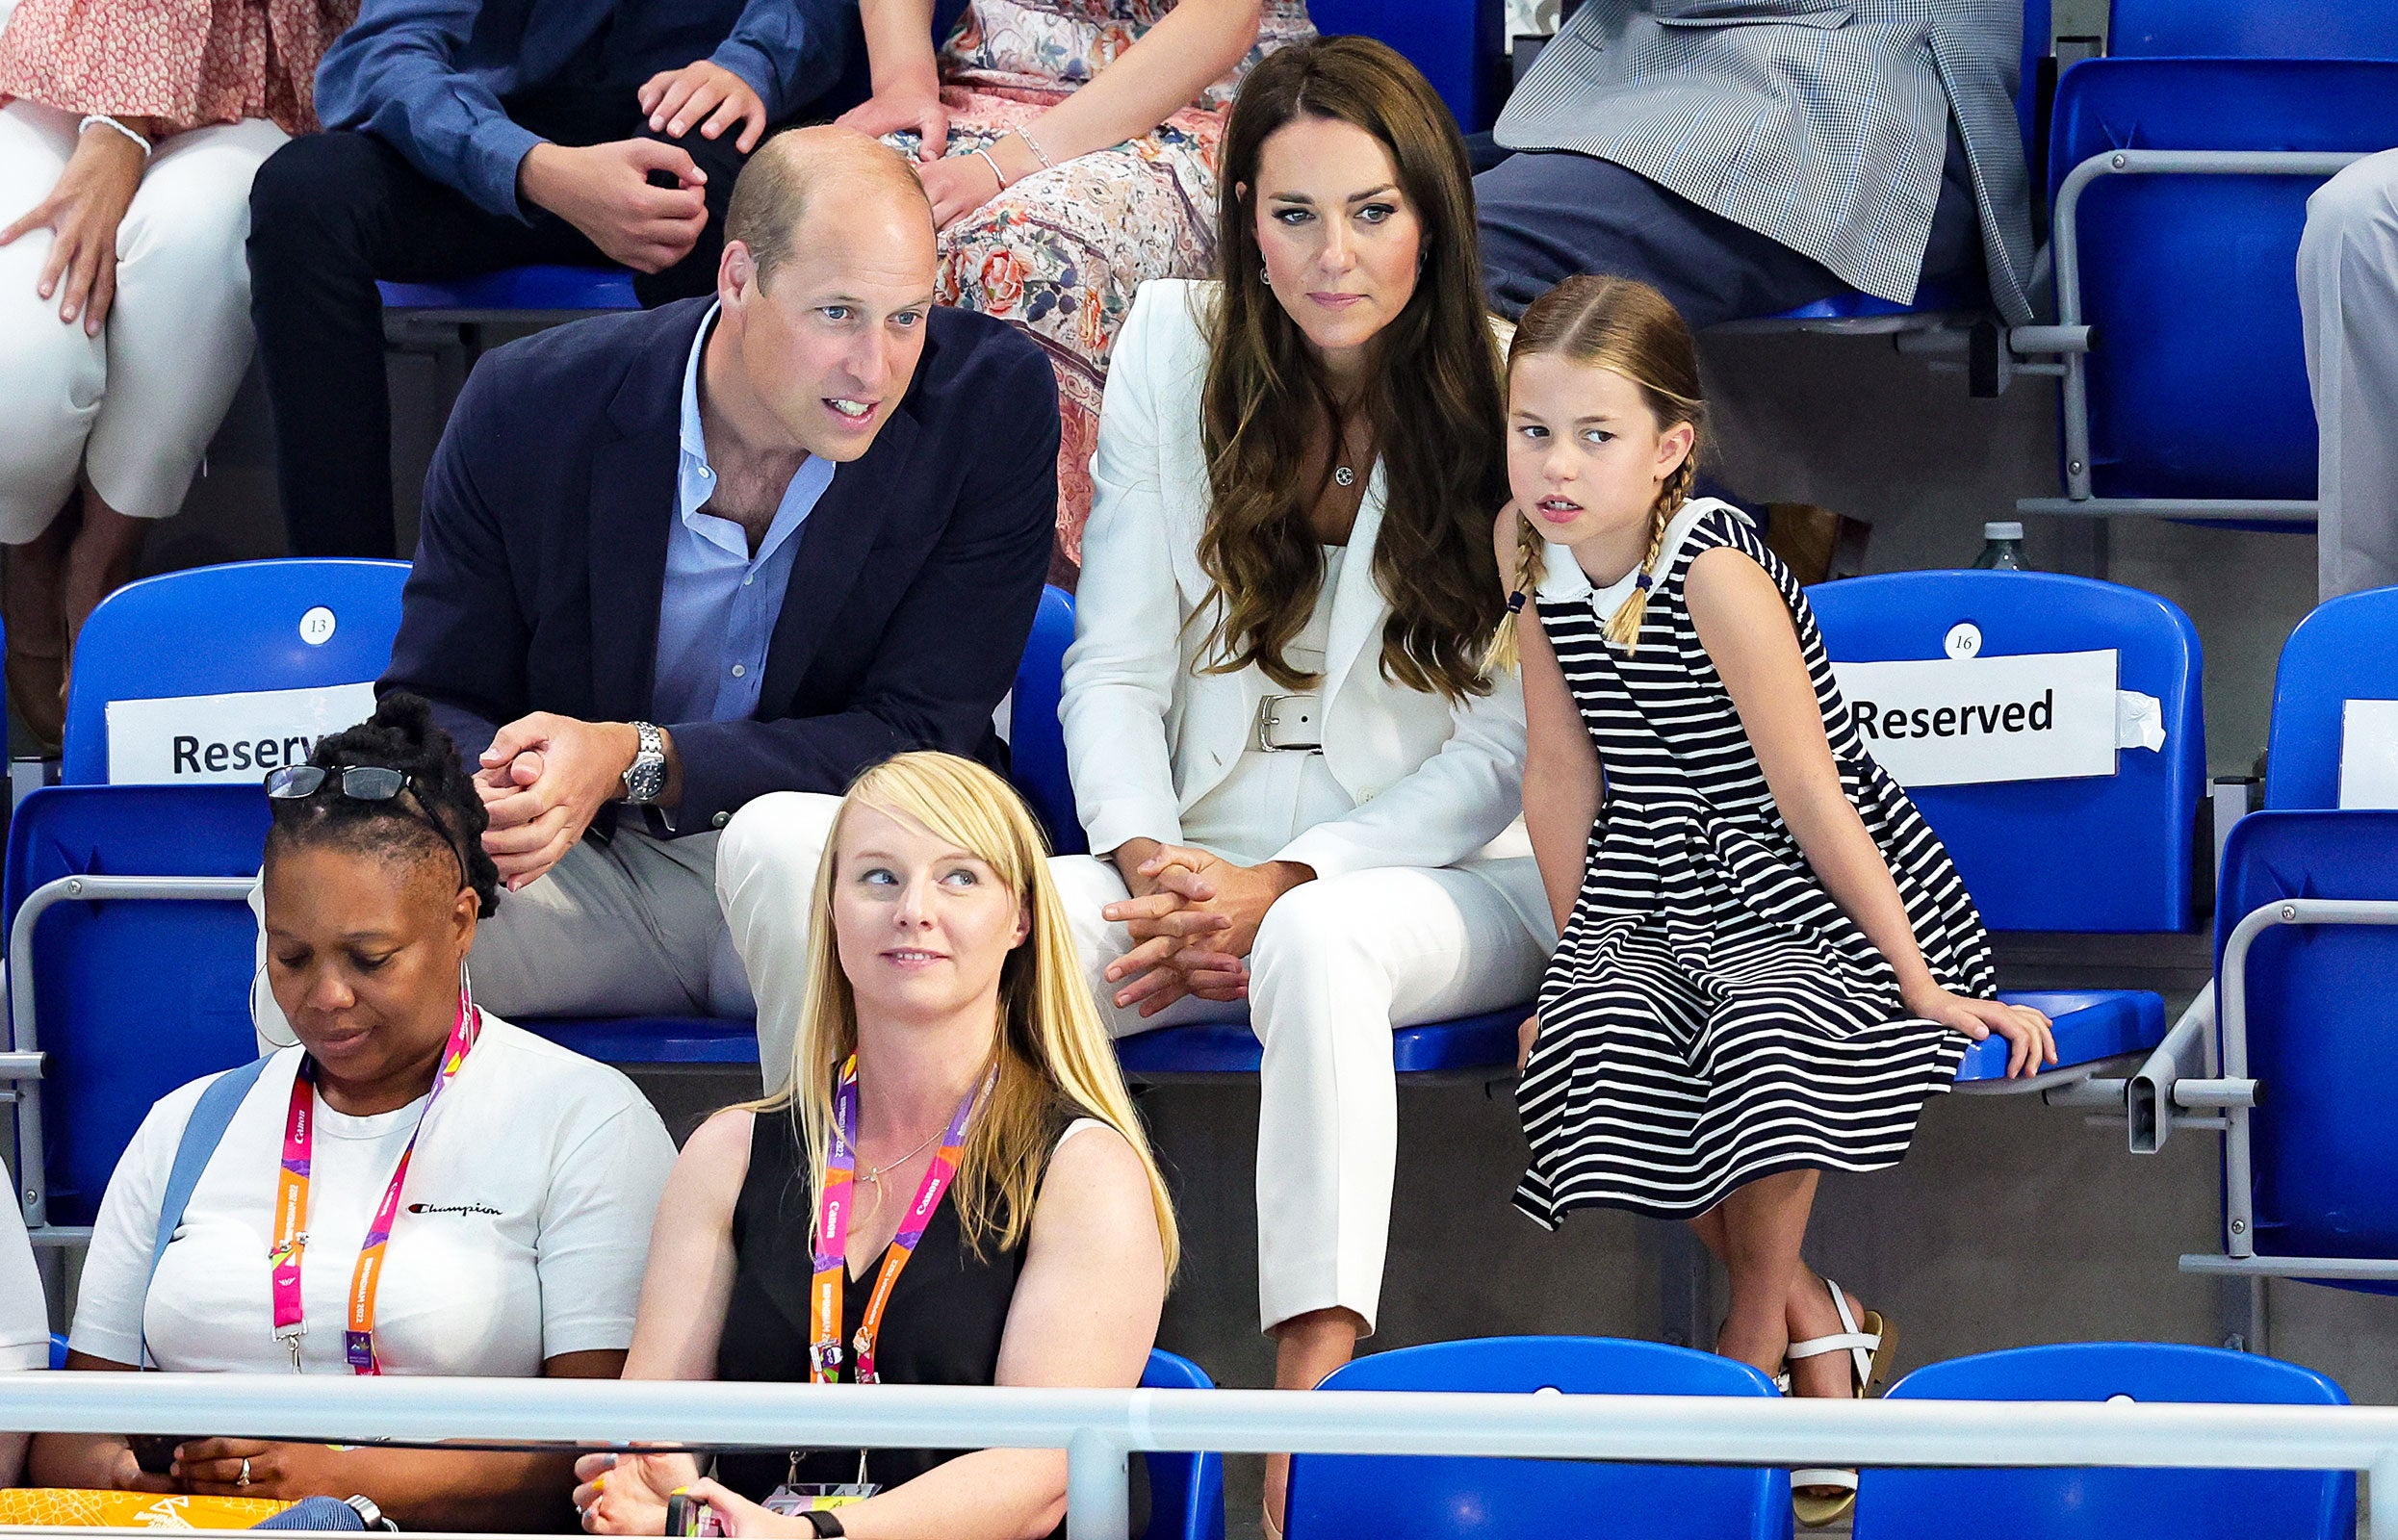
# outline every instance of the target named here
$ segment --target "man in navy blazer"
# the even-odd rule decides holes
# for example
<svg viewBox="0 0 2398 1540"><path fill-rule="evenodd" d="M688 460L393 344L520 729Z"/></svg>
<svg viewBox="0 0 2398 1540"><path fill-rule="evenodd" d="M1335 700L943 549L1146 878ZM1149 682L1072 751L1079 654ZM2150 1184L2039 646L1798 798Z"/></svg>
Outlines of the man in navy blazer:
<svg viewBox="0 0 2398 1540"><path fill-rule="evenodd" d="M1053 376L1037 344L988 317L934 306L935 248L930 207L905 160L863 135L815 127L770 140L742 173L730 213L716 297L572 323L502 347L477 363L427 474L419 549L385 689L423 694L478 776L492 825L483 838L509 889L474 951L477 995L502 1014L745 1014L755 1007L750 980L784 956L734 950L716 890L739 925L762 902L787 930L806 914L809 894L745 894L716 861L719 832L753 799L792 792L773 838L823 841L837 796L863 768L902 750L938 749L1005 765L992 724L1028 636L1050 553L1059 429Z"/></svg>

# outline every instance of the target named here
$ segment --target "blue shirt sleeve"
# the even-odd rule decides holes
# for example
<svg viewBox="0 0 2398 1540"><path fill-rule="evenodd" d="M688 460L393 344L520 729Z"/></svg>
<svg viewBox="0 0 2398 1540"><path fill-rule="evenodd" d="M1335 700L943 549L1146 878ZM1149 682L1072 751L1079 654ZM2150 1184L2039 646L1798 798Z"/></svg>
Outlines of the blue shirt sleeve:
<svg viewBox="0 0 2398 1540"><path fill-rule="evenodd" d="M386 141L425 175L457 190L479 207L500 216L526 218L517 194L517 170L525 155L542 139L512 120L489 86L460 65L480 7L479 0L369 0L355 24L328 49L317 71L317 106L324 128L367 131ZM769 0L755 0L753 11L767 6Z"/></svg>
<svg viewBox="0 0 2398 1540"><path fill-rule="evenodd" d="M840 79L849 54L863 43L857 0L749 0L731 35L711 55L711 62L741 78L760 94L770 121L780 121L822 95Z"/></svg>

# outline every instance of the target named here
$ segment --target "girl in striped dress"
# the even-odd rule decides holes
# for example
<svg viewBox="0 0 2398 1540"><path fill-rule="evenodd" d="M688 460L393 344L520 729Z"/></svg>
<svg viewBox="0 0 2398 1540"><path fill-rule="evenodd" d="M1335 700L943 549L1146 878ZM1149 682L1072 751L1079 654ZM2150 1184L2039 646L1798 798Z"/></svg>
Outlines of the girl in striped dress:
<svg viewBox="0 0 2398 1540"><path fill-rule="evenodd" d="M1946 852L1905 795L1869 756L1840 696L1803 592L1737 509L1689 495L1704 415L1691 333L1656 290L1620 277L1569 278L1526 310L1508 356L1510 504L1497 522L1498 560L1511 584L1530 730L1524 801L1534 852L1561 937L1526 1027L1518 1101L1532 1154L1515 1204L1546 1227L1580 1206L1604 1205L1689 1222L1731 1275L1730 1308L1717 1348L1814 1395L1860 1396L1884 1367L1891 1335L1876 1315L1805 1267L1800 1249L1820 1170L1878 1171L1902 1158L1925 1097L1947 1088L1968 1040L1998 1032L2011 1042L2010 1073L2030 1075L2054 1055L2045 1016L1996 1001L1988 938ZM1849 1473L1800 1472L1800 1517L1827 1521L1854 1500Z"/></svg>

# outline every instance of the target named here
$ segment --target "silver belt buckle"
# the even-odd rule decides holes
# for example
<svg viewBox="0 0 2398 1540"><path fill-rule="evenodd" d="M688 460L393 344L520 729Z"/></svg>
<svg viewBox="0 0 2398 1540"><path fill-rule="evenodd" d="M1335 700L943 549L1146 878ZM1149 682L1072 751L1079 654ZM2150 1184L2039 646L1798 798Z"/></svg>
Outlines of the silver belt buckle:
<svg viewBox="0 0 2398 1540"><path fill-rule="evenodd" d="M1269 752L1312 752L1321 750L1322 696L1311 694L1267 695L1261 699L1257 713L1254 735L1257 749Z"/></svg>

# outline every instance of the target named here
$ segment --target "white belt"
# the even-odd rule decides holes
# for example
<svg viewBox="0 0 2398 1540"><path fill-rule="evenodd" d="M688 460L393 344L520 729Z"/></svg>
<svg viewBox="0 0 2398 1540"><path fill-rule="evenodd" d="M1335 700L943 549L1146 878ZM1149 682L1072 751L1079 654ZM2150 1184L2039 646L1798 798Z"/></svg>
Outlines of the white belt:
<svg viewBox="0 0 2398 1540"><path fill-rule="evenodd" d="M1323 698L1319 693L1268 695L1260 700L1253 734L1254 747L1263 751L1319 751L1322 747Z"/></svg>

